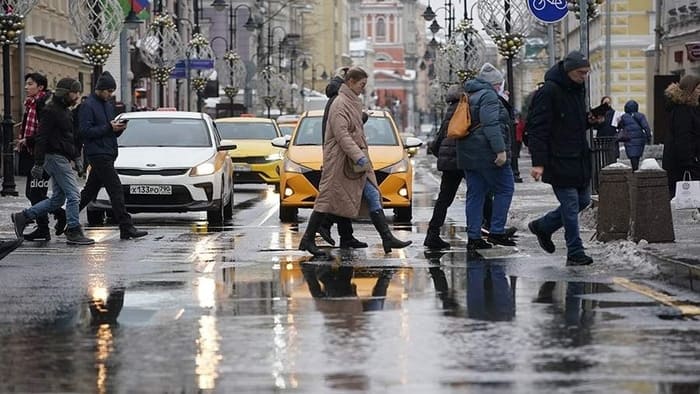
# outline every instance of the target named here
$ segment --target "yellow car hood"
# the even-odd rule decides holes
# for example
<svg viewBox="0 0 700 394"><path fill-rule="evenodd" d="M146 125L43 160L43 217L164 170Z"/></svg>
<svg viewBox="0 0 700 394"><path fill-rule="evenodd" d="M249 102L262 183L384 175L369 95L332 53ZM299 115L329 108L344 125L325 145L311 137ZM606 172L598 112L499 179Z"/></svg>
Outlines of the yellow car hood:
<svg viewBox="0 0 700 394"><path fill-rule="evenodd" d="M306 167L316 170L320 169L322 162L322 146L291 146L287 153L287 157L291 160ZM375 170L381 169L388 166L396 163L404 157L405 151L399 146L369 146L369 152L371 161Z"/></svg>
<svg viewBox="0 0 700 394"><path fill-rule="evenodd" d="M230 156L233 158L238 158L256 156L267 156L280 151L280 149L272 146L270 140L234 140L232 140L238 148L229 152Z"/></svg>

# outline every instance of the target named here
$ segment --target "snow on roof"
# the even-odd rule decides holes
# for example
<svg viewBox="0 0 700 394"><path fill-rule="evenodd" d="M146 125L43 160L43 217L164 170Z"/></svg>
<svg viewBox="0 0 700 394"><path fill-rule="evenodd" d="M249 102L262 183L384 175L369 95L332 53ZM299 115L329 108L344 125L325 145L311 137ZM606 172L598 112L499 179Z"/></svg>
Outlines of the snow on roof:
<svg viewBox="0 0 700 394"><path fill-rule="evenodd" d="M66 45L63 45L53 41L44 39L42 36L38 36L28 35L25 39L25 44L34 44L43 47L75 57L83 58L82 52L78 50L72 48Z"/></svg>

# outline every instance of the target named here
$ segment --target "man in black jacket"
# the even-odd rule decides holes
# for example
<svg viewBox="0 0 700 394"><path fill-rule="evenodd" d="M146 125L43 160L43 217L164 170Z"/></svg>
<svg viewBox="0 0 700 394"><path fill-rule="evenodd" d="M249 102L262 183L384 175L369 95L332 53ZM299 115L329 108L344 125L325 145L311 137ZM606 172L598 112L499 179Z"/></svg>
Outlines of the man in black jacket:
<svg viewBox="0 0 700 394"><path fill-rule="evenodd" d="M95 241L85 237L79 222L79 189L77 181L77 175L73 168L74 162L79 155L79 148L75 146L74 129L73 121L69 107L75 104L80 95L83 86L77 81L70 78L64 78L59 81L55 90L54 96L44 109L36 138L34 151L35 163L31 170L32 177L40 178L44 171L51 177L52 189L52 194L50 198L20 212L12 214L12 219L17 237L22 239L24 230L28 221L56 210L66 203L67 228L65 232L68 244L90 245Z"/></svg>
<svg viewBox="0 0 700 394"><path fill-rule="evenodd" d="M119 223L121 240L146 236L147 232L136 229L133 225L131 217L126 209L122 185L114 166L118 153L117 137L127 128L126 123L115 122L115 109L110 100L116 87L116 82L109 72L103 72L97 81L94 92L80 105L79 114L79 127L84 146L86 158L91 167L90 173L81 194L80 203L81 210L91 201L97 197L100 188L104 187L109 196L115 220Z"/></svg>
<svg viewBox="0 0 700 394"><path fill-rule="evenodd" d="M595 121L587 111L585 97L585 81L590 69L590 62L580 51L573 51L549 70L545 76L545 84L535 96L527 121L529 137L529 148L532 159L531 176L536 180L551 184L560 206L542 217L529 223L528 227L532 233L536 235L540 245L548 254L556 251L550 235L564 226L567 251L567 265L587 265L593 262L592 258L586 255L579 232L578 213L589 205L591 198L590 180L591 176L591 163L590 150L586 136L586 130Z"/></svg>

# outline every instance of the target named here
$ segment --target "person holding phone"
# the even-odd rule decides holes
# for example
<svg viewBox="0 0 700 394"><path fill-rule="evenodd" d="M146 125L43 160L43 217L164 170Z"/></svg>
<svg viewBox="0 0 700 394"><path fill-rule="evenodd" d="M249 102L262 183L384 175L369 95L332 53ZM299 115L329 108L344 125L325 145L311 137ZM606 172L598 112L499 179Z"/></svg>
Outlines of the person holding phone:
<svg viewBox="0 0 700 394"><path fill-rule="evenodd" d="M119 223L121 239L139 238L148 235L146 231L138 230L133 224L132 219L126 209L122 185L114 165L118 152L117 137L123 133L127 126L126 122L115 120L115 108L111 101L112 96L116 88L116 82L109 72L103 72L97 81L94 92L90 95L80 107L78 116L79 120L79 131L83 141L86 160L91 165L91 170L85 185L81 193L80 206L81 210L97 197L100 188L104 187L109 196L115 220Z"/></svg>

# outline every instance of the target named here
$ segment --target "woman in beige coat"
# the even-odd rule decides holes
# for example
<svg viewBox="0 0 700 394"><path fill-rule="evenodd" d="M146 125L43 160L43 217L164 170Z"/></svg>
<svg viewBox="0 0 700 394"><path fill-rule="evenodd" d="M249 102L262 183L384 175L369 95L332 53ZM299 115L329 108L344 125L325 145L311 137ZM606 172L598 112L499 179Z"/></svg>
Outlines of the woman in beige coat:
<svg viewBox="0 0 700 394"><path fill-rule="evenodd" d="M389 253L392 248L402 248L410 245L411 241L400 241L393 236L386 222L381 203L381 197L369 156L362 120L362 103L358 97L364 90L368 77L364 69L352 68L346 73L345 82L341 87L337 98L330 106L323 149L323 169L319 187L319 193L305 232L300 242L299 249L307 251L316 256L327 255L315 245L315 236L327 213L349 218L358 217L363 199L369 208L370 218L381 237L385 253Z"/></svg>

